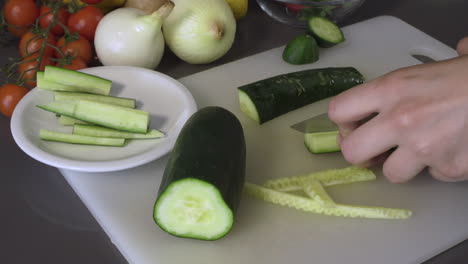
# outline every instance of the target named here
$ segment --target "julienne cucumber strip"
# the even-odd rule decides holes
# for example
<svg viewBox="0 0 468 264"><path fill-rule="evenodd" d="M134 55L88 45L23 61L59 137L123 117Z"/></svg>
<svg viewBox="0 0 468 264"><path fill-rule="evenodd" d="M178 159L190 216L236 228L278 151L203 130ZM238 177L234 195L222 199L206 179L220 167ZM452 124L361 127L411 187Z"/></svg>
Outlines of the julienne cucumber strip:
<svg viewBox="0 0 468 264"><path fill-rule="evenodd" d="M412 213L411 211L405 209L389 208L379 207L359 206L338 204L334 207L326 207L311 199L288 193L278 191L251 183L246 182L244 186L244 191L248 194L259 199L275 204L289 207L309 212L333 216L349 217L354 218L392 219L406 219L410 217Z"/></svg>
<svg viewBox="0 0 468 264"><path fill-rule="evenodd" d="M54 94L54 101L60 101L67 100L65 101L78 100L86 100L104 103L125 107L132 108L136 108L136 100L131 98L118 97L112 96L99 95L86 93L75 92L71 92L55 91Z"/></svg>
<svg viewBox="0 0 468 264"><path fill-rule="evenodd" d="M160 138L166 135L160 131L153 129L149 130L148 132L144 134L136 133L124 132L113 129L93 125L79 124L75 124L73 130L73 134L89 136L98 137L118 138L133 139L149 139Z"/></svg>
<svg viewBox="0 0 468 264"><path fill-rule="evenodd" d="M376 178L375 174L369 169L351 166L345 168L337 169L333 169L315 172L303 175L279 178L266 181L263 185L268 188L270 188L279 191L293 191L302 190L304 185L308 184L312 180L317 180L324 186L331 186L341 184L345 184L357 182L375 180Z"/></svg>
<svg viewBox="0 0 468 264"><path fill-rule="evenodd" d="M323 185L317 180L312 180L303 186L303 191L313 200L317 202L321 205L327 207L336 207L336 205L332 198L331 198L323 187Z"/></svg>
<svg viewBox="0 0 468 264"><path fill-rule="evenodd" d="M96 137L85 136L65 133L57 132L44 129L41 129L39 135L40 139L44 140L60 142L65 143L79 144L92 145L107 146L111 146L120 147L125 145L125 139L108 138Z"/></svg>
<svg viewBox="0 0 468 264"><path fill-rule="evenodd" d="M45 66L44 75L44 80L78 88L81 89L86 89L90 93L105 95L109 95L112 85L112 81L93 75L77 71L65 69L59 67L53 66Z"/></svg>

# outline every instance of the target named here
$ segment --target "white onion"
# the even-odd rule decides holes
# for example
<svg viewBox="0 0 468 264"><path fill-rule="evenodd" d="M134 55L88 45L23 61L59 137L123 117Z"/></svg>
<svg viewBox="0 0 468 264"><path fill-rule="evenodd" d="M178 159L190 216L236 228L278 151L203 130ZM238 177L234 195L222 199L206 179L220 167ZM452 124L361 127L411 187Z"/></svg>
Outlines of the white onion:
<svg viewBox="0 0 468 264"><path fill-rule="evenodd" d="M191 64L201 64L213 62L228 52L232 45L235 37L236 27L236 22L232 12L229 6L225 0L173 0L175 4L175 8L164 22L163 27L163 31L165 38L167 44L177 57Z"/></svg>
<svg viewBox="0 0 468 264"><path fill-rule="evenodd" d="M169 1L150 15L147 15L141 10L133 8L120 8L113 11L104 16L99 23L95 35L95 46L97 55L103 65L119 65L132 66L153 69L159 65L164 52L165 41L161 29L164 20L172 10L174 6L173 2Z"/></svg>

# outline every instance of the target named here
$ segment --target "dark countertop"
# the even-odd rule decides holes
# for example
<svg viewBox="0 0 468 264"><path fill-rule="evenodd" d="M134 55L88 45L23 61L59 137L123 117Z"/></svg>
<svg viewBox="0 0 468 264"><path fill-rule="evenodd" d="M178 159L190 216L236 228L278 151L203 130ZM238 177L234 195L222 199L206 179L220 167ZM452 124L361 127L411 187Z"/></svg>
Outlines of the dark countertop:
<svg viewBox="0 0 468 264"><path fill-rule="evenodd" d="M0 158L1 176L0 193L0 237L0 262L9 264L24 263L65 263L69 264L80 263L93 263L108 264L127 263L61 175L57 169L37 162L25 154L16 146L11 135L8 118L0 115ZM467 34L468 17L465 13L468 9L468 0L418 0L406 1L402 0L384 1L368 0L353 16L344 21L344 25L381 15L390 15L398 17L451 47L455 48L457 41ZM282 45L293 36L303 31L277 23L262 12L254 0L250 0L249 15L239 23L237 37L233 47L226 56L211 65L189 65L182 62L167 51L158 70L175 78L179 78L194 73L275 47ZM466 241L426 262L428 264L468 263L468 239ZM19 56L15 43L8 47L0 48L0 64L4 64L10 56ZM0 82L6 78L0 74Z"/></svg>

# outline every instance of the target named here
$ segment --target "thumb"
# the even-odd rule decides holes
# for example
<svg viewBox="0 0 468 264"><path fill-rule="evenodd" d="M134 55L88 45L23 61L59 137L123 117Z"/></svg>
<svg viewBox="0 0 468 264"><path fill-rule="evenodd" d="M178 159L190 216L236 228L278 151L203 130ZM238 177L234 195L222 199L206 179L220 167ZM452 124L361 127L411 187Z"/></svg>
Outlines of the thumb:
<svg viewBox="0 0 468 264"><path fill-rule="evenodd" d="M457 45L457 48L456 48L459 55L468 55L468 36L460 40Z"/></svg>

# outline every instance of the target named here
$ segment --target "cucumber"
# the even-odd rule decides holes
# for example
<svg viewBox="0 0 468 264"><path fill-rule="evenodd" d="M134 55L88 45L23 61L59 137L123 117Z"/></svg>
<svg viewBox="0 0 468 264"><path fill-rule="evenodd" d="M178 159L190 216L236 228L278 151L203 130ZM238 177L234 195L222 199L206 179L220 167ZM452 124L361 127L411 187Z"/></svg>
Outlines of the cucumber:
<svg viewBox="0 0 468 264"><path fill-rule="evenodd" d="M340 151L340 147L338 144L337 139L339 132L337 131L331 131L329 132L306 133L305 132L304 141L305 145L310 152L316 154L335 152Z"/></svg>
<svg viewBox="0 0 468 264"><path fill-rule="evenodd" d="M45 72L39 71L36 74L37 87L43 90L56 91L61 91L82 92L87 92L90 90L85 88L80 88L72 86L45 80L44 73Z"/></svg>
<svg viewBox="0 0 468 264"><path fill-rule="evenodd" d="M82 121L68 116L60 115L59 119L58 120L59 124L66 126L72 126L76 124L89 124L88 122Z"/></svg>
<svg viewBox="0 0 468 264"><path fill-rule="evenodd" d="M167 163L154 207L154 220L157 225L169 234L180 237L204 240L216 240L226 235L231 229L234 222L234 216L240 202L245 176L246 151L244 135L241 124L232 113L221 107L212 106L203 108L191 116L184 126L177 139L175 145Z"/></svg>
<svg viewBox="0 0 468 264"><path fill-rule="evenodd" d="M364 79L361 73L353 67L341 67L337 68L324 68L312 69L289 73L276 76L245 85L238 88L240 108L247 116L261 124L288 112L309 104L338 94L356 85L363 83Z"/></svg>
<svg viewBox="0 0 468 264"><path fill-rule="evenodd" d="M76 92L72 92L54 91L54 101L60 101L64 100L68 101L75 100L81 100L79 99L93 101L110 104L131 108L136 108L136 101L135 99L119 97L93 94Z"/></svg>
<svg viewBox="0 0 468 264"><path fill-rule="evenodd" d="M112 85L112 81L92 75L77 71L62 68L54 66L45 66L44 75L44 80L51 82L57 83L68 86L74 87L82 92L86 92L96 94L109 95Z"/></svg>
<svg viewBox="0 0 468 264"><path fill-rule="evenodd" d="M320 16L311 16L308 20L308 27L310 31L316 39L319 46L325 48L331 47L345 41L344 35L340 27L330 20L324 17Z"/></svg>
<svg viewBox="0 0 468 264"><path fill-rule="evenodd" d="M150 130L145 134L125 132L120 131L104 127L97 126L93 125L79 124L75 124L73 128L73 134L89 136L98 137L116 138L135 139L151 139L164 137L164 133L154 129Z"/></svg>
<svg viewBox="0 0 468 264"><path fill-rule="evenodd" d="M113 146L120 147L125 145L125 139L110 138L96 137L85 136L72 134L64 133L41 129L39 135L40 139L49 141L53 141L66 143L79 144L91 145L108 146Z"/></svg>
<svg viewBox="0 0 468 264"><path fill-rule="evenodd" d="M283 60L291 64L298 65L307 64L315 62L319 59L319 47L316 41L313 37L308 34L302 34L289 41L284 50L282 56Z"/></svg>
<svg viewBox="0 0 468 264"><path fill-rule="evenodd" d="M137 133L147 133L150 122L149 113L141 110L134 109L118 106L102 103L84 100L78 100L74 101L57 101L44 105L38 105L38 107L54 113L71 117L94 124L119 130Z"/></svg>

